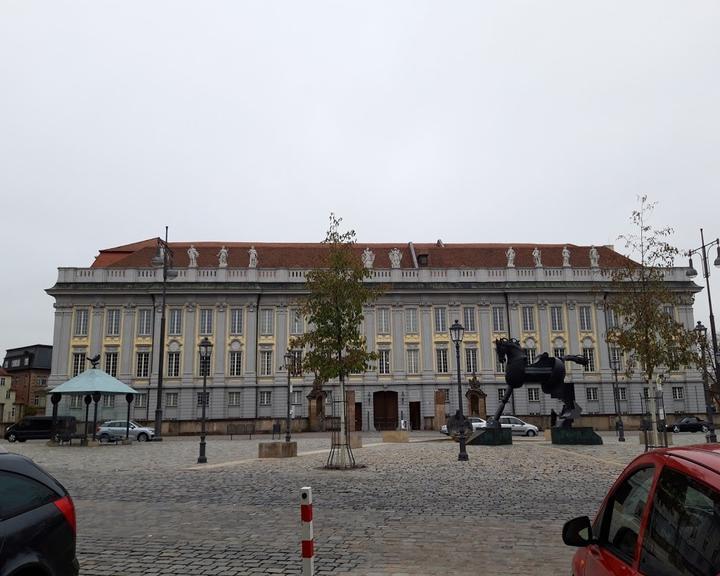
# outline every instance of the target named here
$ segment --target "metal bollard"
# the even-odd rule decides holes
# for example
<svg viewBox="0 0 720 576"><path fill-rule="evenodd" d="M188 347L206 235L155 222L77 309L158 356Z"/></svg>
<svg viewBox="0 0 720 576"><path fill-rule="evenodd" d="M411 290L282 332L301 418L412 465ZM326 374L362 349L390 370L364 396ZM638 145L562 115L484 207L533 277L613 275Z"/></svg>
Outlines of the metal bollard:
<svg viewBox="0 0 720 576"><path fill-rule="evenodd" d="M313 520L312 499L312 492L311 487L303 487L301 490L301 520L302 524L301 529L302 557L302 572L303 576L314 576L314 540L312 518Z"/></svg>

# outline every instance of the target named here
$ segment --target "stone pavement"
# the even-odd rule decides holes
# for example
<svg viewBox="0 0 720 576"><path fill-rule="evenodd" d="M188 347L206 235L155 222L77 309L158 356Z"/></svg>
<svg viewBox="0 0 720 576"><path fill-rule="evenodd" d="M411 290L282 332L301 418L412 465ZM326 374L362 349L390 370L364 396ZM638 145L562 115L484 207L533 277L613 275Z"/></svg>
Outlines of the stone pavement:
<svg viewBox="0 0 720 576"><path fill-rule="evenodd" d="M330 436L321 434L297 434L299 458L280 460L257 460L258 438L208 437L208 465L197 466L198 438L167 438L161 443L50 448L43 441L3 445L11 451L27 454L65 484L75 500L78 518L78 552L83 576L301 574L299 488L309 485L313 490L317 574L387 575L514 574L552 575L568 573L573 550L563 545L560 534L563 522L581 514L593 515L610 485L628 462L643 451L635 432L624 445L606 433L604 447L556 447L541 439L515 438L512 446L491 447L469 446L470 462L457 462L458 445L436 433L414 432L410 444L382 444L379 436L363 434L364 448L355 451L357 461L366 467L346 472L323 470ZM700 443L705 439L701 434L675 434L675 444Z"/></svg>

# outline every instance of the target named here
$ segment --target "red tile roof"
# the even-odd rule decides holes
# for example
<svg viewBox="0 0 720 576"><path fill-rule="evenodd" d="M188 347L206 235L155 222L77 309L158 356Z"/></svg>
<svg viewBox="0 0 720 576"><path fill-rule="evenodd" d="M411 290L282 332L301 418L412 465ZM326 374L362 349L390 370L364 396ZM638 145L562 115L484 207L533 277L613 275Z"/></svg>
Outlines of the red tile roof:
<svg viewBox="0 0 720 576"><path fill-rule="evenodd" d="M416 256L427 255L429 268L504 268L507 263L506 251L510 245L516 251L515 266L522 268L534 268L532 252L536 245L541 251L541 260L544 267L562 267L562 247L567 246L571 253L570 264L575 267L590 267L589 246L579 246L572 244L454 244L421 243L413 245ZM174 266L187 267L189 263L187 251L192 243L199 254L197 260L198 268L218 267L218 253L223 246L228 249L228 268L247 268L249 261L248 249L253 245L258 255L258 268L289 268L312 269L322 264L327 247L321 243L175 242L170 242ZM157 239L150 239L140 242L102 250L92 264L92 268L135 268L150 267L157 250ZM401 268L415 268L409 243L357 243L354 249L359 258L367 247L375 253L374 269L391 269L388 253L395 247L402 253ZM628 259L607 246L596 246L600 255L599 264L601 268L617 267L628 263Z"/></svg>

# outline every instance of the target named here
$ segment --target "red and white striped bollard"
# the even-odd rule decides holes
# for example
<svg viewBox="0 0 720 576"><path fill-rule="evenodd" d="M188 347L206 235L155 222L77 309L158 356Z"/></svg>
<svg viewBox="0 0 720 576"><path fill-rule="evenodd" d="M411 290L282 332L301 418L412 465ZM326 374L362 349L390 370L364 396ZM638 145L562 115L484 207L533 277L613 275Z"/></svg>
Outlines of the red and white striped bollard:
<svg viewBox="0 0 720 576"><path fill-rule="evenodd" d="M303 576L314 576L314 541L313 528L312 491L311 487L303 487L301 490L301 520L302 524L301 528L302 554L302 572Z"/></svg>

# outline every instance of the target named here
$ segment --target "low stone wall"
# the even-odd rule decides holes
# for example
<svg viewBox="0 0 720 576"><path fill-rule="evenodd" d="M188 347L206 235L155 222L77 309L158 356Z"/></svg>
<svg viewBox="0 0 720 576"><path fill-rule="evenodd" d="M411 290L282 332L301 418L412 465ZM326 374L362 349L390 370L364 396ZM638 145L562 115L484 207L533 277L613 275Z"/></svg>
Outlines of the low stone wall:
<svg viewBox="0 0 720 576"><path fill-rule="evenodd" d="M293 441L290 442L278 441L272 442L261 442L258 446L258 458L278 458L297 457L297 443Z"/></svg>
<svg viewBox="0 0 720 576"><path fill-rule="evenodd" d="M383 442L392 443L405 443L409 442L409 431L396 430L394 431L383 431L382 436Z"/></svg>

